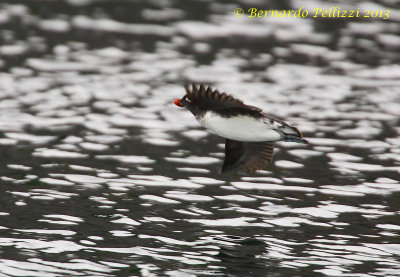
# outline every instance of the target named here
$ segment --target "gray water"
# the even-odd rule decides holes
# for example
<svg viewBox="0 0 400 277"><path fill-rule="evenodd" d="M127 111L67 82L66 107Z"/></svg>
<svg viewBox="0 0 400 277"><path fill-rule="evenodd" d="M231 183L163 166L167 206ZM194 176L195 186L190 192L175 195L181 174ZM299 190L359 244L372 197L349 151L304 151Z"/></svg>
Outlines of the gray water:
<svg viewBox="0 0 400 277"><path fill-rule="evenodd" d="M395 1L368 2L348 1L343 7L371 9L390 9L390 19L240 18L232 16L234 8L295 9L302 7L330 7L330 3L322 1L282 1L279 5L260 1L234 1L217 4L212 1L41 1L3 0L0 4L0 185L0 276L363 276L400 276L400 123L400 10ZM172 101L184 95L183 85L191 81L207 83L280 117L302 130L310 144L278 143L273 164L253 175L217 174L223 159L223 139L203 130L190 113L173 105Z"/></svg>

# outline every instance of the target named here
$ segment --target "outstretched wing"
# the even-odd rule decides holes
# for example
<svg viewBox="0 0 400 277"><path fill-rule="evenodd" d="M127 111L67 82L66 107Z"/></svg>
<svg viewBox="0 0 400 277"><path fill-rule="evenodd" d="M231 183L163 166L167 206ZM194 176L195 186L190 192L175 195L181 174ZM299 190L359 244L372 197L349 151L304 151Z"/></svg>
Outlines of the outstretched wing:
<svg viewBox="0 0 400 277"><path fill-rule="evenodd" d="M237 169L242 172L248 173L252 173L258 170L264 169L268 163L272 161L273 154L274 142L244 142L226 139L225 148L225 159L222 167L221 172L222 173L232 170Z"/></svg>
<svg viewBox="0 0 400 277"><path fill-rule="evenodd" d="M222 93L217 90L213 90L209 87L205 86L201 83L198 87L193 83L192 86L188 85L185 87L187 94L182 98L188 102L192 105L202 110L210 110L217 111L222 115L230 116L239 115L251 115L261 117L262 115L262 110L256 107L244 104L243 102L225 93Z"/></svg>

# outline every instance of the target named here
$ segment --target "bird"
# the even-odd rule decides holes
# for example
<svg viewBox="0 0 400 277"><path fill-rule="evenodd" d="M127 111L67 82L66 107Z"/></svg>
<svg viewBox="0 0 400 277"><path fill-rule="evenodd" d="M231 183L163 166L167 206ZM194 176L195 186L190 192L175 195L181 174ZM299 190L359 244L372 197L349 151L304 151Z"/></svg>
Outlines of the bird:
<svg viewBox="0 0 400 277"><path fill-rule="evenodd" d="M215 89L203 84L193 84L191 85L185 85L186 94L180 99L175 99L173 104L187 109L194 115L196 119L202 126L220 136L225 138L225 158L220 173L224 173L232 171L237 171L241 173L253 173L266 167L268 163L272 162L274 146L274 142L279 141L294 142L308 144L308 142L297 128L292 126L275 116L264 112L260 108L245 104L240 100L224 92L222 93Z"/></svg>

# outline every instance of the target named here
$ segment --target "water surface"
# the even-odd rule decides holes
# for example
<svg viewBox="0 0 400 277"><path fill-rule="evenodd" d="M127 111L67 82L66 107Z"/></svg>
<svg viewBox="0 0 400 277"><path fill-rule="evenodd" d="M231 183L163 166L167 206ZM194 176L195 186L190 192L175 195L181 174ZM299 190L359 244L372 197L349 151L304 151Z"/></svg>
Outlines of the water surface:
<svg viewBox="0 0 400 277"><path fill-rule="evenodd" d="M1 174L0 229L0 271L2 276L366 276L398 276L400 268L400 205L400 138L400 67L399 10L390 1L370 2L348 1L350 7L388 8L392 12L389 20L325 20L312 18L254 19L233 17L235 7L263 7L262 1L240 1L221 4L199 1L151 1L3 1L0 5L0 66L0 170ZM205 82L278 116L301 129L311 144L278 143L273 164L254 175L218 174L223 158L223 139L204 131L190 113L174 106L171 101L184 95L183 84L190 81ZM272 8L297 9L306 3L294 0ZM326 6L328 2L314 1L307 4Z"/></svg>

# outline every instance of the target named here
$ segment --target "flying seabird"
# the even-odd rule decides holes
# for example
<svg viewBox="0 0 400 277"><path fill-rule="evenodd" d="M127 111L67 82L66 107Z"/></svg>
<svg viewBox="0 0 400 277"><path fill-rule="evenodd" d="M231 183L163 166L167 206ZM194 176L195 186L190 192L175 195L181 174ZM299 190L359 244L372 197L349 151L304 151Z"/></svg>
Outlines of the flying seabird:
<svg viewBox="0 0 400 277"><path fill-rule="evenodd" d="M302 133L296 128L288 124L282 120L270 114L265 113L258 107L247 105L241 101L225 93L221 93L217 90L213 90L209 87L202 85L196 86L194 83L192 86L186 85L186 94L183 98L173 101L177 106L185 108L191 112L202 126L209 130L226 139L225 146L225 158L221 171L222 173L233 170L237 170L241 172L252 173L258 170L264 169L268 163L272 161L274 144L275 141L280 141L295 142L307 144L309 142L304 139Z"/></svg>

